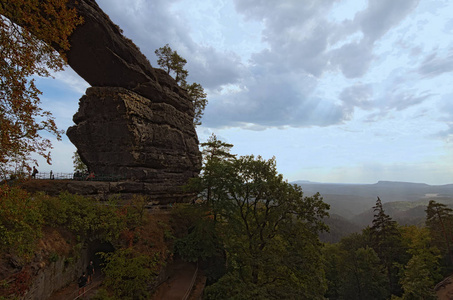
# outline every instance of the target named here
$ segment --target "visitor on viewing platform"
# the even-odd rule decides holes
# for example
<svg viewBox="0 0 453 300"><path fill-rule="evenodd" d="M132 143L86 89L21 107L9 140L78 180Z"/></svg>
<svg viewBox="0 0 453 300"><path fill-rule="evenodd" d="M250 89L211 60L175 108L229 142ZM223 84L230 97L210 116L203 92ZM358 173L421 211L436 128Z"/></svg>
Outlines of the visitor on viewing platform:
<svg viewBox="0 0 453 300"><path fill-rule="evenodd" d="M33 178L35 179L36 177L36 173L37 175L38 171L35 166L33 166L32 177Z"/></svg>

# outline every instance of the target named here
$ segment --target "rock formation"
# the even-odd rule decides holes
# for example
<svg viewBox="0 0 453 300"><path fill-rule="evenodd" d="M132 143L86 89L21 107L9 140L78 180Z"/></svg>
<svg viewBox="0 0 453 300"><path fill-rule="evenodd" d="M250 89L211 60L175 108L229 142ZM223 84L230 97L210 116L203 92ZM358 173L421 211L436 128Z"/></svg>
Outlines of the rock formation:
<svg viewBox="0 0 453 300"><path fill-rule="evenodd" d="M83 162L96 174L111 175L146 184L147 188L138 188L137 192L150 194L156 198L179 198L185 196L180 188L188 179L197 175L201 166L201 157L198 147L198 140L193 123L193 105L186 92L168 75L162 70L153 68L147 59L133 43L122 35L121 31L98 6L94 0L78 0L71 3L84 19L83 25L77 27L70 40L71 49L66 53L69 65L92 86L80 100L79 110L74 117L75 126L69 128L67 132L68 137L76 146Z"/></svg>

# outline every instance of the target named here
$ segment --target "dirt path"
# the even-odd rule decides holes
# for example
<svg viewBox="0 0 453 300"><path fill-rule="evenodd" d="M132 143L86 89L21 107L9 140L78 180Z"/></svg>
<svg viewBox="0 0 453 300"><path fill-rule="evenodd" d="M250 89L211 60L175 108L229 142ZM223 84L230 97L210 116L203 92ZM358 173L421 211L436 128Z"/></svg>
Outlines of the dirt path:
<svg viewBox="0 0 453 300"><path fill-rule="evenodd" d="M437 296L439 300L453 300L453 280L452 276L445 278L443 281L436 285L435 289L436 293Z"/></svg>
<svg viewBox="0 0 453 300"><path fill-rule="evenodd" d="M150 300L181 300L190 293L189 289L191 289L197 268L195 264L181 261L175 261L169 267L169 276L168 280L161 284L150 298ZM78 296L78 287L76 282L72 283L66 287L52 294L48 300L60 300L65 299L69 300L84 299L82 300L89 299L95 295L103 280L103 276L96 274L93 279L93 283L85 288L85 294ZM195 285L196 286L200 285L200 287L196 293L201 295L203 284L202 287L198 282L202 279L197 278ZM195 299L191 297L188 299Z"/></svg>
<svg viewBox="0 0 453 300"><path fill-rule="evenodd" d="M103 276L100 274L96 274L93 278L93 283L86 286L85 291L83 295L78 296L78 292L79 288L76 282L72 283L66 287L58 291L54 292L48 300L60 300L65 299L69 300L78 299L89 299L94 296L99 287L103 280Z"/></svg>
<svg viewBox="0 0 453 300"><path fill-rule="evenodd" d="M167 281L163 283L159 286L154 294L150 299L155 300L182 300L187 293L189 289L191 289L194 278L193 279L196 269L196 264L178 261L172 264L169 268L170 277Z"/></svg>

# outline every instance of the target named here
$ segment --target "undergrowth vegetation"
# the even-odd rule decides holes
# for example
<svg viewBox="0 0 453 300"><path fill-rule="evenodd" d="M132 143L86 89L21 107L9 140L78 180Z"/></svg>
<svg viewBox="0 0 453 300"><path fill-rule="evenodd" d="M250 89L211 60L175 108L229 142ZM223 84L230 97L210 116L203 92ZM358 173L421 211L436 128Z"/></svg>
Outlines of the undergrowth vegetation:
<svg viewBox="0 0 453 300"><path fill-rule="evenodd" d="M154 220L146 212L144 197L136 197L127 203L120 204L118 200L100 201L65 192L56 197L49 196L42 193L31 194L17 187L10 187L4 184L0 189L0 256L4 261L13 260L25 269L32 261L36 252L40 250L40 239L44 239L45 228L53 228L69 232L75 241L70 256L80 255L80 249L87 240L94 237L101 242L110 242L116 250L111 253L98 253L106 263L102 266L105 274L104 289L100 294L99 299L141 299L150 295L147 288L154 278L163 262L172 253L168 248L168 243L172 241L172 229L168 222L167 218L160 220ZM27 286L21 287L19 295L15 286L20 283L15 277L4 274L0 277L0 299L12 299L26 292ZM55 250L48 253L47 260L52 263L57 261L60 256L65 256L65 263L74 262L74 258ZM27 284L32 282L28 279Z"/></svg>

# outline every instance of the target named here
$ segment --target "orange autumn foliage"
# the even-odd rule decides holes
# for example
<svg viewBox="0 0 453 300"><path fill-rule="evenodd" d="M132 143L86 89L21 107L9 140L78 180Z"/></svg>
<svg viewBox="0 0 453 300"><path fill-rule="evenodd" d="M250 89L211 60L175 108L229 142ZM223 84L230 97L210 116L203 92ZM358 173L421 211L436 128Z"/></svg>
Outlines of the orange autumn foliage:
<svg viewBox="0 0 453 300"><path fill-rule="evenodd" d="M48 132L60 139L62 133L58 130L51 112L42 110L40 99L41 91L36 87L34 76L51 77L51 71L61 71L66 64L64 53L59 53L54 49L68 50L70 46L68 38L77 25L81 24L82 20L77 14L76 10L67 7L68 0L0 0L0 172L4 177L7 173L22 171L29 168L29 164L36 161L31 160L31 154L36 153L45 158L50 163L50 150L52 146L49 139L41 135L43 131Z"/></svg>

